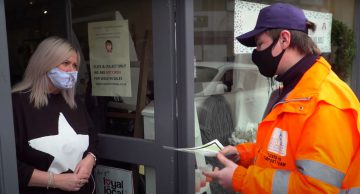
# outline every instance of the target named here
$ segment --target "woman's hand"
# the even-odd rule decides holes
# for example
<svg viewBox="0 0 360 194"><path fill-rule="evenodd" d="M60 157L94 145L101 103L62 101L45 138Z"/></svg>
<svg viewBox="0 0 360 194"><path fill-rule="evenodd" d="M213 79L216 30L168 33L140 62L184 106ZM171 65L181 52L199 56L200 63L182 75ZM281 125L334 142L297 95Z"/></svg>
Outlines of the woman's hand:
<svg viewBox="0 0 360 194"><path fill-rule="evenodd" d="M66 173L62 174L55 174L54 177L53 187L63 190L68 191L76 191L80 190L81 187L88 182L88 180L85 175L83 175L72 173Z"/></svg>
<svg viewBox="0 0 360 194"><path fill-rule="evenodd" d="M80 161L76 167L73 173L56 174L54 177L53 187L63 190L68 191L77 191L81 189L81 187L88 183L89 177L91 176L92 170L95 164L95 160L94 157L89 154L86 157Z"/></svg>
<svg viewBox="0 0 360 194"><path fill-rule="evenodd" d="M86 180L88 180L92 172L92 170L95 165L95 161L94 157L89 154L85 157L85 158L80 161L76 167L74 173L83 176L87 177L86 178Z"/></svg>

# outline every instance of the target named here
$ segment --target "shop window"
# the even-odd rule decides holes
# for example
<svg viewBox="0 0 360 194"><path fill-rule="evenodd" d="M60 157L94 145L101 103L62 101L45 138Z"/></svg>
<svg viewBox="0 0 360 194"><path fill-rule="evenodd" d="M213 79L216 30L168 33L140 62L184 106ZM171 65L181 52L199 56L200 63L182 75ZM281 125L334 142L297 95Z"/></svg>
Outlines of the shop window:
<svg viewBox="0 0 360 194"><path fill-rule="evenodd" d="M195 105L197 114L195 120L199 125L198 131L200 137L195 136L195 140L202 139L197 144L204 144L215 139L219 140L224 146L255 141L258 125L262 119L272 93L280 84L272 79L268 79L261 75L251 60L251 53L254 48L240 47L235 37L240 35L244 27L255 27L256 18L251 17L252 10L257 16L256 9L279 1L274 0L255 1L226 0L222 1L214 0L194 0L194 81ZM317 23L318 32L309 34L322 51L322 55L329 59L335 55L335 49L331 40L331 26L333 20L340 20L348 29L352 29L354 12L354 1L320 0L314 1L300 0L284 1L293 4L302 8L308 12ZM211 183L196 193L201 193L208 188L207 194L212 193L233 193L224 190L217 184ZM214 158L205 158L206 164L218 167L222 165ZM236 7L240 4L249 4L247 11L239 12ZM349 10L349 14L345 14L340 10ZM340 25L336 22L337 30Z"/></svg>

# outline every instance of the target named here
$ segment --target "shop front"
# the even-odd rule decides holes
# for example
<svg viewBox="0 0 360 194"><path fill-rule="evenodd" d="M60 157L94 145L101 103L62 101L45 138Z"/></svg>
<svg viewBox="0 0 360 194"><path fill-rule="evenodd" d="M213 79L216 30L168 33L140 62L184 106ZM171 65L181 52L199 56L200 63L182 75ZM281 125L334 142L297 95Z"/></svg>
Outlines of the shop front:
<svg viewBox="0 0 360 194"><path fill-rule="evenodd" d="M156 194L183 193L210 194L229 193L216 184L205 182L200 169L210 166L220 166L215 158L175 151L166 148L185 148L203 145L216 139L224 146L256 141L257 124L262 120L271 92L280 84L273 80L263 77L251 60L252 49L242 47L234 38L255 26L257 14L261 8L276 1L204 0L139 0L135 1L99 0L34 0L22 1L0 0L0 108L0 193L18 193L18 184L12 112L11 87L21 80L29 58L40 41L46 37L55 35L69 39L80 52L81 61L76 88L78 100L85 105L99 135L97 167L93 171L97 194L113 193ZM341 76L352 88L360 96L360 52L354 45L360 45L360 28L359 15L360 5L359 1L321 0L314 1L298 0L288 0L287 2L301 7L318 26L318 31L310 35ZM335 30L345 33L347 38L336 42ZM344 69L335 58L340 56L346 63ZM339 47L347 49L347 53L335 52Z"/></svg>

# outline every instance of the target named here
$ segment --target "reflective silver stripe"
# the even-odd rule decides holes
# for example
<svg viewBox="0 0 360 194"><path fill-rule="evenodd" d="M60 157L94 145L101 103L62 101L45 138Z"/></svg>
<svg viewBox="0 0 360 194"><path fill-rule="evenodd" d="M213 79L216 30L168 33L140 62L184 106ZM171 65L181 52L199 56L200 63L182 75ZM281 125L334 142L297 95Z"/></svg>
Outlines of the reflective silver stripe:
<svg viewBox="0 0 360 194"><path fill-rule="evenodd" d="M334 186L340 188L345 175L345 174L335 169L320 163L314 161L306 160L296 160L296 165L298 169L298 171L307 176L317 179Z"/></svg>
<svg viewBox="0 0 360 194"><path fill-rule="evenodd" d="M276 170L273 178L272 187L272 194L287 194L288 192L288 187L289 181L290 171L284 170Z"/></svg>
<svg viewBox="0 0 360 194"><path fill-rule="evenodd" d="M342 190L341 189L340 194L360 194L360 188L350 188L352 189Z"/></svg>

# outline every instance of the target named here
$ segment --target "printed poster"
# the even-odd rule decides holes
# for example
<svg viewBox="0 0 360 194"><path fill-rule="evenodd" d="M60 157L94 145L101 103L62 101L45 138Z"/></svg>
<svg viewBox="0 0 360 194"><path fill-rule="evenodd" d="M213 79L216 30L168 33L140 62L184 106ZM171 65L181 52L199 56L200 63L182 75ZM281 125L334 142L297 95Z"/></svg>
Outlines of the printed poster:
<svg viewBox="0 0 360 194"><path fill-rule="evenodd" d="M133 182L132 171L127 170L123 169L106 166L101 165L97 165L95 169L94 168L96 186L97 194L134 194Z"/></svg>
<svg viewBox="0 0 360 194"><path fill-rule="evenodd" d="M94 22L88 24L89 47L91 80L92 86L92 96L113 96L130 97L132 96L131 89L131 75L130 66L129 43L129 39L128 20L116 20L112 21Z"/></svg>
<svg viewBox="0 0 360 194"><path fill-rule="evenodd" d="M252 53L254 47L247 47L243 45L236 40L236 37L240 35L249 31L253 30L256 24L257 18L260 10L268 5L264 4L248 2L243 1L239 0L235 0L234 26L234 53L237 54ZM332 15L331 13L319 12L314 11L304 10L304 14L308 20L316 24L316 28L315 32L309 31L309 35L318 46L322 53L327 53L331 52L331 35Z"/></svg>

